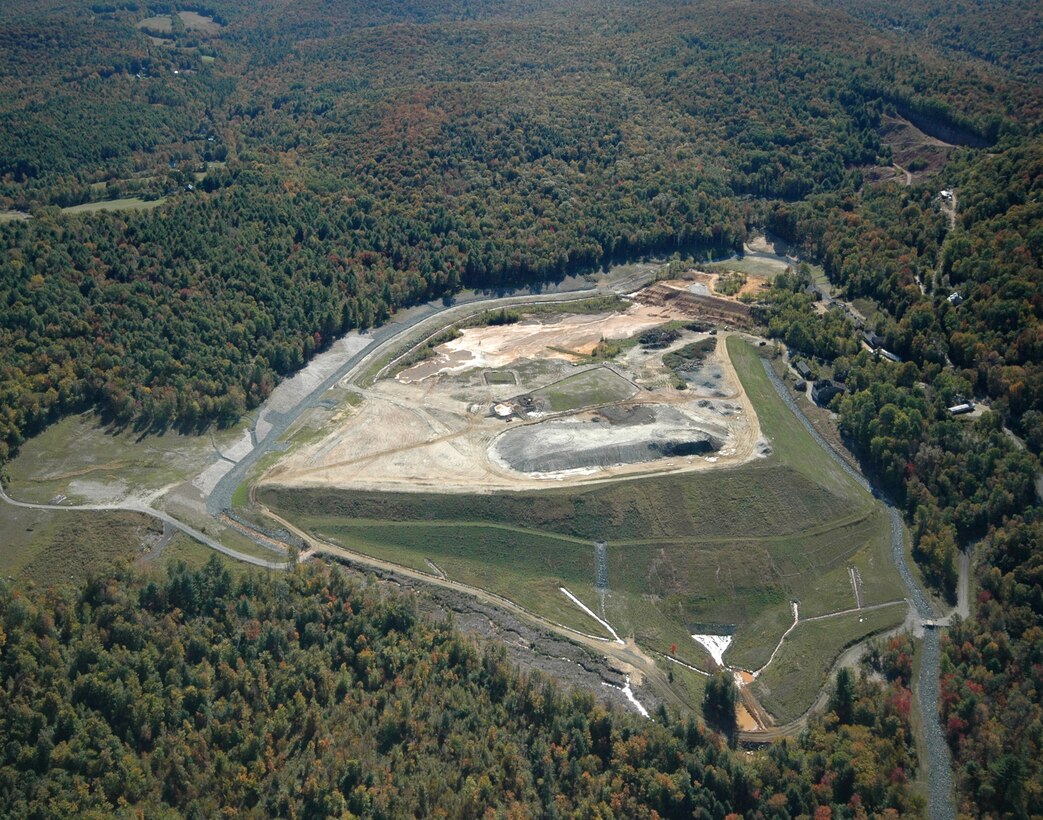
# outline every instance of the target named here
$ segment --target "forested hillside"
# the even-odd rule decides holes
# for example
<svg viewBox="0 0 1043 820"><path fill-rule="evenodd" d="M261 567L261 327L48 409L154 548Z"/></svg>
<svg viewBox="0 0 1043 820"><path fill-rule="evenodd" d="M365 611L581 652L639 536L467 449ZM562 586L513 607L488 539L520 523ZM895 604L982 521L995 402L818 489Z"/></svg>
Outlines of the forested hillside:
<svg viewBox="0 0 1043 820"><path fill-rule="evenodd" d="M744 4L732 14L702 5L586 3L447 3L384 5L223 3L205 11L223 23L205 31L170 24L169 9L113 4L16 4L3 11L4 89L0 94L0 204L33 216L4 224L0 305L4 303L1 444L5 451L62 413L96 404L117 420L156 428L227 423L265 397L278 377L297 368L338 333L383 320L394 308L468 286L485 287L551 278L648 253L720 254L738 250L762 202L857 189L865 169L889 161L876 127L887 106L915 109L986 137L1026 128L1040 100L1017 81L922 53L870 31L851 17L805 4ZM155 210L67 215L52 208L125 195L164 200ZM135 28L149 12L172 30L158 39Z"/></svg>
<svg viewBox="0 0 1043 820"><path fill-rule="evenodd" d="M825 722L751 763L691 719L680 721L660 711L654 722L608 710L587 694L561 692L545 680L512 672L502 651L480 651L446 623L434 624L416 616L413 601L348 581L337 571L314 570L272 579L251 576L235 582L216 558L196 573L177 566L161 582L98 576L77 592L20 594L0 589L0 799L7 814L24 817L124 813L212 816L225 812L265 816L484 816L489 811L521 817L594 816L638 817L743 814L750 816L796 816L831 810L838 813L915 812L922 806L910 791L909 647L898 640L875 651L865 669L886 682L843 678Z"/></svg>
<svg viewBox="0 0 1043 820"><path fill-rule="evenodd" d="M1043 579L1040 575L1039 460L1043 447L1043 104L1039 4L800 0L677 4L666 0L440 0L390 3L226 0L186 8L117 0L9 0L0 11L0 464L28 437L63 415L95 406L118 423L153 429L231 424L340 333L384 321L398 307L458 291L539 282L648 254L706 257L739 251L750 232L768 229L820 264L842 296L859 303L899 364L864 351L847 315L815 312L804 272L779 277L761 309L766 332L819 362L849 387L835 403L841 431L869 474L906 512L916 556L935 591L952 596L961 549L974 551L978 594L972 616L947 637L942 710L967 814L1031 814L1041 797ZM77 593L4 595L4 757L0 788L15 814L113 811L122 796L132 807L236 805L266 813L336 810L397 812L517 802L523 813L583 812L620 793L619 814L696 809L808 813L820 805L916 810L903 786L909 767L902 691L912 673L890 670L892 689L858 685L870 708L828 722L748 768L695 726L618 723L587 699L556 695L464 645L449 629L421 624L401 604L317 575L234 587L214 568L152 588L123 577ZM897 169L886 123L913 124L946 161ZM340 759L342 747L369 733L382 739L372 756ZM434 777L454 731L457 781ZM946 408L972 398L986 408L973 419L953 417ZM429 755L406 767L411 742ZM873 774L853 765L873 750ZM937 194L955 190L951 210Z"/></svg>
<svg viewBox="0 0 1043 820"><path fill-rule="evenodd" d="M772 226L822 260L831 279L851 298L871 298L879 310L869 324L904 361L898 365L863 351L852 357L840 347L819 344L829 320L794 312L779 317L772 331L808 354L821 356L847 381L848 393L836 402L841 428L871 474L906 508L917 557L930 583L954 596L959 552L969 550L977 562L978 597L972 618L947 636L942 709L948 737L957 761L963 809L972 814L996 812L1024 816L1040 800L1043 699L1039 679L1043 608L1043 578L1040 574L1040 456L1043 445L1043 209L1043 142L1036 136L1004 141L987 156L967 152L946 168L947 180L959 190L959 209L950 230L933 187L870 188L842 197L826 196L774 207ZM955 418L946 408L969 398L987 403L988 409L976 419ZM809 298L798 292L785 299Z"/></svg>

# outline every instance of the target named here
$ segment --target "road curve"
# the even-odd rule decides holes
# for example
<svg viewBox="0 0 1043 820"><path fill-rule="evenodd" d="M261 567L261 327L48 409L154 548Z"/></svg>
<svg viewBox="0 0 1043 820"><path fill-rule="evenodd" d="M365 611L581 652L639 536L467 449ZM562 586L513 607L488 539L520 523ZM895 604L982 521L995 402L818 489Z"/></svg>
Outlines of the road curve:
<svg viewBox="0 0 1043 820"><path fill-rule="evenodd" d="M208 547L227 556L252 565L271 570L287 570L293 565L289 562L278 562L270 561L229 548L202 532L180 521L167 513L147 506L139 502L130 502L119 504L59 505L34 503L19 501L10 497L0 484L0 500L12 506L28 509L70 512L80 511L109 512L123 511L144 514L172 526Z"/></svg>

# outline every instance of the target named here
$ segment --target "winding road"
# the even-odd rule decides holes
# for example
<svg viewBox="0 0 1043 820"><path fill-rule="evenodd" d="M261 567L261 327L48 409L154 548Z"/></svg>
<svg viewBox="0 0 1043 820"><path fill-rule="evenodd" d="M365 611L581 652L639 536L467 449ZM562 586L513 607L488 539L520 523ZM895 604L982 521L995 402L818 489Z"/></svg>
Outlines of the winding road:
<svg viewBox="0 0 1043 820"><path fill-rule="evenodd" d="M186 524L164 512L135 501L110 504L95 504L68 506L23 502L11 498L0 484L0 499L10 505L26 509L69 512L85 511L106 512L132 512L147 515L177 529L210 548L234 559L256 566L271 570L286 570L292 565L288 562L279 562L271 561L235 550L226 546L208 535Z"/></svg>
<svg viewBox="0 0 1043 820"><path fill-rule="evenodd" d="M535 303L583 300L594 296L633 292L653 278L657 265L632 266L593 285L575 279L537 293L530 291L508 295L466 294L451 302L433 302L400 312L392 321L368 333L368 342L349 357L286 413L269 412L263 405L251 430L251 448L219 479L207 497L207 510L216 519L232 506L232 495L258 460L279 448L279 440L305 412L321 405L326 392L349 377L359 375L405 333L436 319L442 322L456 314ZM906 558L903 523L899 511L884 499L891 524L892 557L906 587L918 626L925 627L921 665L916 691L925 729L924 741L929 788L928 815L933 820L955 818L951 757L939 721L929 716L937 716L940 652L939 632L930 603L915 580ZM669 685L664 670L632 641L620 644L585 634L545 618L495 594L437 575L386 562L319 540L265 509L265 513L310 544L308 554L319 552L359 565L459 591L504 609L531 622L598 651L649 680L676 707L688 707ZM272 570L285 570L291 562L270 561L235 550L166 513L133 499L122 503L69 506L23 502L10 498L0 485L0 501L22 508L59 511L128 511L148 515L175 528L220 553L252 565ZM763 365L777 392L812 436L853 480L879 499L869 482L846 462L813 427L767 361ZM807 714L795 723L775 728L772 733L791 732L806 722ZM793 263L791 259L754 251L749 255ZM260 419L264 419L264 434L258 435ZM848 649L839 661L862 646ZM826 688L815 703L820 709Z"/></svg>

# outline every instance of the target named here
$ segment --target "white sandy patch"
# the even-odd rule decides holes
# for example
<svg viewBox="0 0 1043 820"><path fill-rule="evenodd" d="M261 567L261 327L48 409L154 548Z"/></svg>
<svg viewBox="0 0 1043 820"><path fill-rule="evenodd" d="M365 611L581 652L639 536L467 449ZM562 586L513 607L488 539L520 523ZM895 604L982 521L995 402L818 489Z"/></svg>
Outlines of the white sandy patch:
<svg viewBox="0 0 1043 820"><path fill-rule="evenodd" d="M519 360L536 358L572 361L578 358L567 351L588 355L602 339L624 339L678 317L667 308L634 304L624 312L587 315L560 315L545 319L535 318L504 326L490 326L464 329L459 337L435 349L436 359L423 362L400 375L401 382L415 381L437 373L459 373L476 367L491 368L505 367Z"/></svg>
<svg viewBox="0 0 1043 820"><path fill-rule="evenodd" d="M219 451L222 456L226 459L237 462L246 456L253 448L252 437L249 430L244 430L240 438L230 445Z"/></svg>
<svg viewBox="0 0 1043 820"><path fill-rule="evenodd" d="M566 588L560 587L560 591L564 594L586 613L604 627L613 637L616 643L622 645L626 644L618 635L608 622L600 617L596 614Z"/></svg>
<svg viewBox="0 0 1043 820"><path fill-rule="evenodd" d="M98 481L85 479L74 479L68 483L67 495L82 497L92 504L104 504L120 502L127 498L129 491L129 486L125 481L116 479L111 482Z"/></svg>
<svg viewBox="0 0 1043 820"><path fill-rule="evenodd" d="M625 687L617 687L603 680L602 685L612 688L620 689L635 708L644 718L651 719L650 715L646 708L636 698L631 687L630 680L629 673L626 677Z"/></svg>
<svg viewBox="0 0 1043 820"><path fill-rule="evenodd" d="M195 487L206 497L208 497L216 485L235 465L231 462L223 459L219 459L194 478L191 483Z"/></svg>
<svg viewBox="0 0 1043 820"><path fill-rule="evenodd" d="M707 651L719 666L724 666L723 659L723 655L733 640L733 636L729 635L692 634L692 638Z"/></svg>

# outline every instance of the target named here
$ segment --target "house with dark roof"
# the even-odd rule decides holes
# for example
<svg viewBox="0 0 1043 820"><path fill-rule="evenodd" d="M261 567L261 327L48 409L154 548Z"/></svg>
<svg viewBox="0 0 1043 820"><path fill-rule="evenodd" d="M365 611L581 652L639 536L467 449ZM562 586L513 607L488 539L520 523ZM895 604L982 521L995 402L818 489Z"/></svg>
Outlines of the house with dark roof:
<svg viewBox="0 0 1043 820"><path fill-rule="evenodd" d="M865 342L871 349L876 350L883 347L885 340L879 335L875 331L866 329L862 334L862 337Z"/></svg>
<svg viewBox="0 0 1043 820"><path fill-rule="evenodd" d="M825 406L829 404L835 396L846 392L846 386L841 383L828 379L819 379L812 384L812 397L813 401L821 406Z"/></svg>

